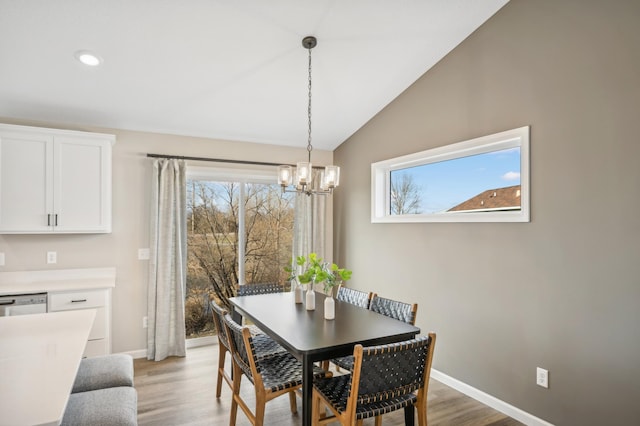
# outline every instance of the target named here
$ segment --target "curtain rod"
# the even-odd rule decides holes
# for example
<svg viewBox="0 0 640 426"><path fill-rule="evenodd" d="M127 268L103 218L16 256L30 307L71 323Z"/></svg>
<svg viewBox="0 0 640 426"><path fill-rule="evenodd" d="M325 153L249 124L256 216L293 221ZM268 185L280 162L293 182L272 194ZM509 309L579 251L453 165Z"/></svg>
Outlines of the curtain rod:
<svg viewBox="0 0 640 426"><path fill-rule="evenodd" d="M243 164L256 165L273 166L288 165L294 167L296 166L292 164L288 164L267 162L251 161L241 160L221 159L217 158L197 157L185 156L167 155L161 154L147 153L147 158L159 158L176 159L197 161L216 162L226 163ZM321 169L325 167L314 166L313 169Z"/></svg>

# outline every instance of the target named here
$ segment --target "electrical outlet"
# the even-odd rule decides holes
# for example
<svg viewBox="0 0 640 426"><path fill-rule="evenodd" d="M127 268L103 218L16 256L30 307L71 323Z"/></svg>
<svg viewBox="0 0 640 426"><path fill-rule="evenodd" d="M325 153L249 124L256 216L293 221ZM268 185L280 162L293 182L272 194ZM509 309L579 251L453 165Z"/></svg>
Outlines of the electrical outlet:
<svg viewBox="0 0 640 426"><path fill-rule="evenodd" d="M146 316L144 316L142 320L142 326L144 329L148 328L148 317Z"/></svg>
<svg viewBox="0 0 640 426"><path fill-rule="evenodd" d="M57 262L57 252L53 251L49 252L47 252L47 264L56 264Z"/></svg>
<svg viewBox="0 0 640 426"><path fill-rule="evenodd" d="M547 388L549 387L548 380L548 370L539 367L537 368L536 379L536 384L542 387Z"/></svg>
<svg viewBox="0 0 640 426"><path fill-rule="evenodd" d="M138 260L149 260L150 258L150 249L148 248L141 248L139 249L138 250Z"/></svg>

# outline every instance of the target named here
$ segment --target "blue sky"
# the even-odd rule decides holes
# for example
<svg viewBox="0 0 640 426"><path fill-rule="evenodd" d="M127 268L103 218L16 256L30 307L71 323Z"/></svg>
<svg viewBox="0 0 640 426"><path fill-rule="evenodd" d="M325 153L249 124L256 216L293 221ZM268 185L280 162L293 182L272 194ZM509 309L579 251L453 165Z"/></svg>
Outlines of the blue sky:
<svg viewBox="0 0 640 426"><path fill-rule="evenodd" d="M401 177L404 173L413 176L414 183L420 186L421 202L422 213L434 213L444 211L486 190L512 186L520 184L520 148L510 148L503 150L480 154L390 172L392 180Z"/></svg>

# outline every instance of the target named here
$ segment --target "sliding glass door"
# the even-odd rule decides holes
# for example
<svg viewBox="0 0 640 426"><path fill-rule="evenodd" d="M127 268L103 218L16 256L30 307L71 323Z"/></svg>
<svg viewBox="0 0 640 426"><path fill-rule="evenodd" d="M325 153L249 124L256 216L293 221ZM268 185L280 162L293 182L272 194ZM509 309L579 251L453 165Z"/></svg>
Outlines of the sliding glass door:
<svg viewBox="0 0 640 426"><path fill-rule="evenodd" d="M221 304L226 304L226 299L235 295L239 284L276 282L282 283L287 279L283 268L290 261L292 250L294 204L292 194L282 194L280 188L271 176L254 172L226 177L224 172L213 170L209 173L201 169L187 180L187 206L188 256L185 313L187 339L215 334L208 301L213 300Z"/></svg>

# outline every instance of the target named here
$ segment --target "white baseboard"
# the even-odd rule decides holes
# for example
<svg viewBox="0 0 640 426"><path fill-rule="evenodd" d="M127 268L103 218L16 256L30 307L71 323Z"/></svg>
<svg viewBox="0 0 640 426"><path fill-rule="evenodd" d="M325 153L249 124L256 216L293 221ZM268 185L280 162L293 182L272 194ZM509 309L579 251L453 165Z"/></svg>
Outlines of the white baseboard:
<svg viewBox="0 0 640 426"><path fill-rule="evenodd" d="M146 358L147 354L147 350L145 349L140 349L138 350L123 352L122 353L131 355L134 359L145 358Z"/></svg>
<svg viewBox="0 0 640 426"><path fill-rule="evenodd" d="M188 349L202 346L206 346L210 345L217 344L217 336L208 336L204 337L191 339L186 339L186 348ZM123 352L122 353L131 355L134 359L145 358L147 355L147 349L140 349L138 350Z"/></svg>
<svg viewBox="0 0 640 426"><path fill-rule="evenodd" d="M454 378L432 368L430 377L468 396L529 426L552 426L554 425L520 409L494 397Z"/></svg>
<svg viewBox="0 0 640 426"><path fill-rule="evenodd" d="M186 341L186 347L187 349L210 345L217 344L217 336L207 336L205 337L194 338L188 339Z"/></svg>

